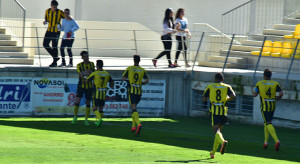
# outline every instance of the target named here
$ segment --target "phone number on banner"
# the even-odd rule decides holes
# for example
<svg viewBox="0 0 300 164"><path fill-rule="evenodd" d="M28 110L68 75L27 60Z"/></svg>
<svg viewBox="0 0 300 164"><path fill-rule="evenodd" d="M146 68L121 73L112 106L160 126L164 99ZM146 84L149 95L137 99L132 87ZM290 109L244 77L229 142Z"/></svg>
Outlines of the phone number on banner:
<svg viewBox="0 0 300 164"><path fill-rule="evenodd" d="M104 105L104 109L128 109L129 108L129 104L127 102L126 104L120 103L114 104L116 103L112 103L110 104L106 104Z"/></svg>

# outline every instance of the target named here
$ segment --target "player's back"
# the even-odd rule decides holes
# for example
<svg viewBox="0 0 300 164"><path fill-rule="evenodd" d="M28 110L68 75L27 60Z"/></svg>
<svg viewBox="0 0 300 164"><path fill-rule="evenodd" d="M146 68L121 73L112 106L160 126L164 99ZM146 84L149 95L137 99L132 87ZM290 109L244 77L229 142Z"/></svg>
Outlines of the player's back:
<svg viewBox="0 0 300 164"><path fill-rule="evenodd" d="M227 114L228 109L226 105L227 100L227 96L228 96L234 92L231 87L230 85L223 83L211 83L206 89L203 95L205 97L209 97L210 103L210 113L214 115L222 115L226 116Z"/></svg>
<svg viewBox="0 0 300 164"><path fill-rule="evenodd" d="M231 87L230 85L223 83L213 83L208 86L210 94L209 93L209 98L211 102L218 103L226 102L227 100L228 91Z"/></svg>
<svg viewBox="0 0 300 164"><path fill-rule="evenodd" d="M128 71L128 79L131 85L133 85L137 87L141 87L142 85L143 78L145 77L146 73L145 69L139 66L131 66L127 68L126 71Z"/></svg>
<svg viewBox="0 0 300 164"><path fill-rule="evenodd" d="M277 88L280 87L278 82L271 80L261 80L263 81L259 81L256 86L257 91L259 92L260 96L262 99L266 99L275 100L276 95L276 91L280 90Z"/></svg>
<svg viewBox="0 0 300 164"><path fill-rule="evenodd" d="M101 71L96 71L91 74L91 76L94 76L94 81L96 88L107 88L107 84L111 78L110 74L106 71L105 70Z"/></svg>

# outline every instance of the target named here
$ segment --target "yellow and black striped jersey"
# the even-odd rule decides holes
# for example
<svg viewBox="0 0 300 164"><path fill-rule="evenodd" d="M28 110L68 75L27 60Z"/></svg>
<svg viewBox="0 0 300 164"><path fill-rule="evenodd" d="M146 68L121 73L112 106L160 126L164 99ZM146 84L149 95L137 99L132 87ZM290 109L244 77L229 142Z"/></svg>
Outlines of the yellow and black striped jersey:
<svg viewBox="0 0 300 164"><path fill-rule="evenodd" d="M139 66L131 66L127 68L123 74L124 77L128 78L130 85L129 93L141 95L142 91L141 89L142 85L142 83L143 79L147 79L148 77L147 73L146 73L145 69Z"/></svg>
<svg viewBox="0 0 300 164"><path fill-rule="evenodd" d="M57 29L58 23L60 26L61 22L61 18L62 19L64 18L64 14L62 10L58 9L57 10L53 12L51 9L52 8L50 8L46 10L45 15L45 21L48 22L48 27L47 31L52 32L58 32L58 27Z"/></svg>
<svg viewBox="0 0 300 164"><path fill-rule="evenodd" d="M259 93L260 97L261 105L261 110L263 111L267 111L271 112L275 110L276 106L276 92L278 92L282 91L282 90L278 82L270 80L262 80L257 83L255 88L254 91L258 93Z"/></svg>
<svg viewBox="0 0 300 164"><path fill-rule="evenodd" d="M222 115L226 116L227 114L228 108L226 105L227 100L228 98L231 94L235 94L231 86L227 84L223 83L213 83L209 85L208 86L203 95L203 97L205 97L209 98L210 102L210 108L209 110L211 114L216 115Z"/></svg>
<svg viewBox="0 0 300 164"><path fill-rule="evenodd" d="M95 71L95 67L93 62L88 62L90 63L86 64L84 62L80 62L82 63L77 64L77 71L78 73L82 73L85 78L88 77L91 73ZM87 83L82 82L85 80L80 77L79 78L78 87L79 87L87 89L92 88L92 81L88 81Z"/></svg>
<svg viewBox="0 0 300 164"><path fill-rule="evenodd" d="M97 87L95 88L99 88L103 89L107 88L107 83L109 82L113 82L113 81L110 74L106 71L105 70L101 71L96 71L91 73L87 79L89 79L93 78L95 86Z"/></svg>

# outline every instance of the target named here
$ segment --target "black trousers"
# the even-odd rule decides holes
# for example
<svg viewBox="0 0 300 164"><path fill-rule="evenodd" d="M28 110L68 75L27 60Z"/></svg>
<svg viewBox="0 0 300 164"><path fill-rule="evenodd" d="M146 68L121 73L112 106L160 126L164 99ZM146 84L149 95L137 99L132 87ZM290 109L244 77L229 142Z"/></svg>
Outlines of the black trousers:
<svg viewBox="0 0 300 164"><path fill-rule="evenodd" d="M181 37L182 36L176 36L176 40L178 41L178 48L177 48L175 61L176 63L178 59L181 51L183 47L183 43L184 45L184 56L186 63L187 61L187 50L186 41L185 43L186 38L185 36ZM183 42L182 40L183 37Z"/></svg>
<svg viewBox="0 0 300 164"><path fill-rule="evenodd" d="M49 54L53 57L54 61L57 61L59 59L58 56L58 42L60 34L60 32L51 32L47 31L45 34L44 40L43 43L44 48L46 49ZM50 47L50 42L52 42L52 47Z"/></svg>
<svg viewBox="0 0 300 164"><path fill-rule="evenodd" d="M165 34L167 35L163 35L162 34L161 39L163 43L164 47L165 50L158 55L155 59L158 59L164 56L165 55L166 55L168 60L169 64L172 64L171 59L171 55L172 43L172 39L171 35Z"/></svg>
<svg viewBox="0 0 300 164"><path fill-rule="evenodd" d="M70 59L70 63L68 64L73 64L73 58L72 51L72 47L74 40L75 39L69 39L71 40L66 39L62 39L60 50L60 51L62 58L62 63L65 64L66 64L65 59L65 54L64 50L66 46L67 47L67 51Z"/></svg>

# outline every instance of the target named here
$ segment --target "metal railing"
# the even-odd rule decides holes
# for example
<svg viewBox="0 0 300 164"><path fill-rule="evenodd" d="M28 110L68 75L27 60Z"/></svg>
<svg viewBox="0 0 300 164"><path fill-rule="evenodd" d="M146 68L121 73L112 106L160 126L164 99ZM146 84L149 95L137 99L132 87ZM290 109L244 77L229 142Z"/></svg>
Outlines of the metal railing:
<svg viewBox="0 0 300 164"><path fill-rule="evenodd" d="M6 31L9 35L10 33L24 48L25 40L25 32L26 14L26 10L21 4L18 0L0 0L0 17L1 25L6 27Z"/></svg>
<svg viewBox="0 0 300 164"><path fill-rule="evenodd" d="M235 34L225 36L221 33L208 31L191 31L193 36L193 37L186 40L188 47L188 60L192 67L191 68L181 67L192 74L204 68L201 66L220 68L220 72L230 72L231 69L238 69L252 72L255 78L257 72L261 72L265 68L270 68L274 71L286 75L300 72L300 60L297 58L293 59L293 64L288 58L275 58L258 55L258 56L253 55L249 52L240 52L237 54L232 48L240 45L238 41L235 42L236 39ZM143 30L131 30L109 29L79 29L75 34L76 36L73 48L73 58L80 62L80 51L87 50L90 52L90 56L96 58L100 57L107 60L106 66L118 67L123 67L125 62L121 62L119 61L131 60L131 56L136 53L140 54L145 62L141 63L145 67L152 68L152 59L158 55L162 51L164 51L162 43L160 39L159 31ZM43 67L47 66L52 62L51 57L43 47L44 34L47 28L43 27L33 27L34 30L29 30L35 33L31 36L26 36L25 39L31 39L30 42L35 44L25 46L24 48L34 50L35 66ZM172 39L173 44L171 54L173 61L178 44L178 40ZM274 60L274 59L287 64L277 65L268 64L268 61ZM245 63L241 62L233 63L231 59L235 57L238 58L245 58ZM159 59L159 64L167 65L167 60L163 59ZM184 55L181 55L178 61L184 64ZM260 46L254 47L258 50L262 49L264 42ZM210 59L217 58L218 60L214 61ZM295 76L288 76L288 79ZM60 44L58 44L58 51L60 47ZM227 47L227 49L222 49L222 47ZM226 38L226 42L224 42L224 38ZM262 58L263 62L259 62ZM117 60L121 63L116 63ZM212 62L215 64L208 64Z"/></svg>
<svg viewBox="0 0 300 164"><path fill-rule="evenodd" d="M221 25L221 31L224 33L234 33L240 35L246 35L250 34L261 33L263 29L271 26L276 23L282 23L282 20L288 17L292 16L299 11L300 7L300 2L297 0L251 0L237 7L222 14Z"/></svg>

